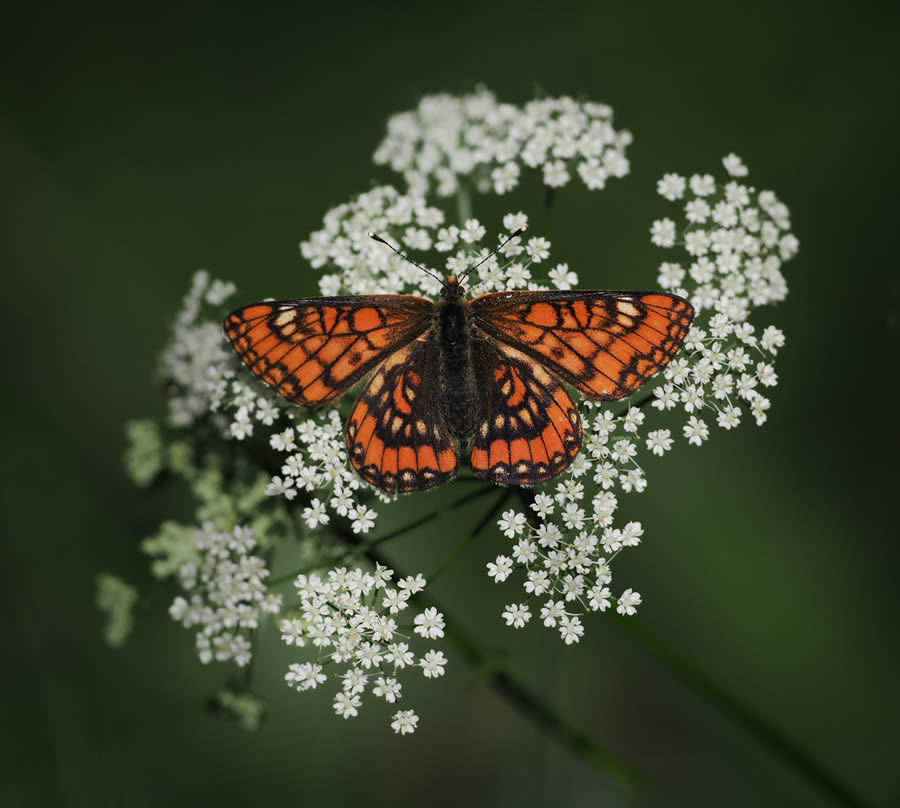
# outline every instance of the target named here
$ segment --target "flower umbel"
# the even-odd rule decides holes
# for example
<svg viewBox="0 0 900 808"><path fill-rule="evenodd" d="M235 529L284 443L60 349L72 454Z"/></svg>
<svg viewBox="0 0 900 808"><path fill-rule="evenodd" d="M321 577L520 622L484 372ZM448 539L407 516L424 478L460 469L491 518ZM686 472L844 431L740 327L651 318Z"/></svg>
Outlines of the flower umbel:
<svg viewBox="0 0 900 808"><path fill-rule="evenodd" d="M415 629L410 632L398 626L395 617L409 609L411 598L424 589L425 583L421 576L408 577L394 584L395 571L377 564L374 572L336 567L325 576L300 574L295 581L299 604L297 615L286 617L281 623L282 639L286 644L298 647L310 646L316 652L314 661L292 663L285 677L286 682L300 692L317 689L331 678L341 681L341 690L334 695L334 713L345 719L357 716L367 690L376 698L393 704L402 698L402 686L398 678L408 669L419 668L427 679L443 676L446 659L441 651L429 648L416 657L414 647L423 639L441 639L444 634L444 617L433 608L428 608L414 617ZM392 728L401 734L414 732L418 719L411 710L395 714Z"/></svg>
<svg viewBox="0 0 900 808"><path fill-rule="evenodd" d="M406 685L414 668L428 681L444 678L449 660L438 641L459 639L460 629L424 598L425 576L402 576L380 563L377 544L425 525L431 516L378 537L382 515L403 513L407 500L385 494L360 479L349 462L344 433L347 403L312 409L289 405L246 371L222 333L223 307L235 288L201 270L195 275L161 360L168 410L165 422L130 421L125 465L136 485L187 484L195 509L186 523L167 519L142 545L154 577L177 585L169 611L173 619L193 632L199 659L242 669L214 699L219 709L250 730L261 723L264 707L251 691L254 653L269 617L279 627L281 640L299 654L285 672L286 684L300 692L327 690L335 716L348 721L374 702L386 702L389 726L400 737L415 732L420 717L406 706ZM756 323L757 309L786 299L784 264L798 252L787 207L772 193L750 186L744 161L731 153L717 173L663 175L656 189L673 211L650 224L650 242L675 254L658 266L658 285L690 300L698 312L683 347L651 386L619 405L577 401L583 427L582 448L566 472L533 489L512 489L519 500L489 513L480 524L497 524L504 551L482 562L493 583L523 587L503 601L499 624L517 632L537 623L558 633L564 647L583 641L590 613L611 611L631 617L642 604L642 594L612 578L620 555L641 545L645 531L640 520L620 518L620 499L645 491L653 458L702 446L720 429L765 423L778 377L774 363L786 339L779 328ZM564 98L543 98L516 107L483 89L461 96L427 96L412 110L393 116L373 160L401 174L405 189L379 184L327 212L320 227L299 244L303 259L317 271L321 295L409 294L436 298L442 283L367 236L371 230L440 278L479 266L463 280L469 297L507 290L571 290L579 276L545 235L529 232L490 254L512 233L530 224L518 200L499 221L474 215L471 202L481 193L526 195L531 174L547 204L576 178L592 191L628 174L629 131L615 128L610 106ZM121 645L131 628L136 591L112 576L99 576L98 605L108 614L107 640ZM447 196L456 195L456 217L448 213ZM295 597L278 589L294 581Z"/></svg>

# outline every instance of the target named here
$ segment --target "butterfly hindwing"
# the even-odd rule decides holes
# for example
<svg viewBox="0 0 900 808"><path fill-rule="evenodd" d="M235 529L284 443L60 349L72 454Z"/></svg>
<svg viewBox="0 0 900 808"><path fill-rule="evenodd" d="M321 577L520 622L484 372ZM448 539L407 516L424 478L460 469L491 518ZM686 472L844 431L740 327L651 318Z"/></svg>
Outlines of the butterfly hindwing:
<svg viewBox="0 0 900 808"><path fill-rule="evenodd" d="M315 298L252 304L235 310L224 320L225 333L244 363L259 377L289 401L309 406L327 403L346 391L388 354L413 340L431 325L435 304L423 298L403 295L377 295Z"/></svg>
<svg viewBox="0 0 900 808"><path fill-rule="evenodd" d="M479 399L475 433L473 438L470 462L474 473L501 485L533 485L550 479L568 467L581 446L582 428L578 411L563 383L537 360L508 345L482 338L472 345Z"/></svg>
<svg viewBox="0 0 900 808"><path fill-rule="evenodd" d="M456 472L458 461L452 438L442 412L440 396L440 354L432 332L428 331L417 339L391 354L377 368L364 387L347 423L345 437L351 461L363 479L389 493L423 490L449 480Z"/></svg>
<svg viewBox="0 0 900 808"><path fill-rule="evenodd" d="M499 341L509 344L541 362L589 398L604 400L620 399L632 394L650 377L663 368L681 347L694 314L693 306L681 297L664 293L555 291L551 292L501 292L484 295L470 302L475 326Z"/></svg>

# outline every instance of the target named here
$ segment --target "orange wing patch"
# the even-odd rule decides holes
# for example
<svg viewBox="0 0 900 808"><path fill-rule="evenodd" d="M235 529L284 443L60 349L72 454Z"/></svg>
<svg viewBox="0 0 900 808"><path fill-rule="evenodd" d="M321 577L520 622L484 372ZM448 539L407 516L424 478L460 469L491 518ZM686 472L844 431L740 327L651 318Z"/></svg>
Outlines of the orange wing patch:
<svg viewBox="0 0 900 808"><path fill-rule="evenodd" d="M439 384L439 351L430 331L385 359L366 384L349 418L345 432L346 442L352 464L363 479L389 493L424 490L451 479L455 475L458 460L451 435L442 415Z"/></svg>
<svg viewBox="0 0 900 808"><path fill-rule="evenodd" d="M473 347L480 397L480 402L470 461L474 473L501 485L533 485L550 479L566 469L579 450L582 438L582 428L579 414L563 383L537 361L512 347L483 339Z"/></svg>
<svg viewBox="0 0 900 808"><path fill-rule="evenodd" d="M677 295L637 292L499 292L477 298L471 302L476 326L499 341L507 343L539 360L589 398L604 400L620 399L632 394L648 379L666 365L682 346L694 314L692 305Z"/></svg>
<svg viewBox="0 0 900 808"><path fill-rule="evenodd" d="M389 353L413 340L430 326L434 305L431 301L413 296L397 295L380 295L306 299L254 304L235 310L224 321L225 333L242 360L254 373L288 400L302 405L321 405L333 400L347 390Z"/></svg>

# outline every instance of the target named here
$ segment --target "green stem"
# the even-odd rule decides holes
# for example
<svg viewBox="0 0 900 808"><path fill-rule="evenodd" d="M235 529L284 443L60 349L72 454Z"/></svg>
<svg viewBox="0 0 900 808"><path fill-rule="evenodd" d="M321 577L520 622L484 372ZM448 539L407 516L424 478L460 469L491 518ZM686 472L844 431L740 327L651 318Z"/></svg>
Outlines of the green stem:
<svg viewBox="0 0 900 808"><path fill-rule="evenodd" d="M476 490L467 494L412 522L387 533L368 542L360 541L356 543L352 549L342 556L342 562L357 556L366 554L370 549L424 525L450 510L473 501L492 492L495 488L487 483ZM268 586L273 587L292 580L302 574L307 574L327 564L335 563L336 559L327 559L315 563L272 578L268 582ZM344 535L339 531L339 535Z"/></svg>
<svg viewBox="0 0 900 808"><path fill-rule="evenodd" d="M628 636L639 644L658 662L682 682L712 704L819 790L836 804L856 808L863 808L867 803L780 730L755 713L751 708L727 691L685 657L665 643L648 627L634 617L622 617L614 621Z"/></svg>
<svg viewBox="0 0 900 808"><path fill-rule="evenodd" d="M474 540L496 515L512 495L512 489L506 488L494 504L464 539L450 554L426 579L428 583L433 583L456 561Z"/></svg>
<svg viewBox="0 0 900 808"><path fill-rule="evenodd" d="M472 218L472 207L471 198L468 190L460 180L456 194L458 223L460 227L464 227L466 221Z"/></svg>

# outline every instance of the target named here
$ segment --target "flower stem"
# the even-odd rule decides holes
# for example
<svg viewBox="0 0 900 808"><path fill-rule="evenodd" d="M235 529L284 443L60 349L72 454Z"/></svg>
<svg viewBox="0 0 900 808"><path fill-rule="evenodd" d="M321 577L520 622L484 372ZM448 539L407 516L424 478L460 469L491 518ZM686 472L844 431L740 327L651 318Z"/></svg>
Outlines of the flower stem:
<svg viewBox="0 0 900 808"><path fill-rule="evenodd" d="M448 511L484 496L495 490L493 486L485 484L477 489L414 521L367 542L360 540L343 557L344 561L356 556L366 554L368 550L417 528L433 520ZM324 559L319 562L272 578L268 581L268 586L273 587L294 579L299 575L311 572L333 562L335 559ZM343 537L345 533L338 531L339 536Z"/></svg>
<svg viewBox="0 0 900 808"><path fill-rule="evenodd" d="M525 718L547 733L577 756L605 772L627 792L634 792L645 779L643 773L559 714L551 704L529 689L506 669L504 665L482 651L475 641L447 611L433 597L420 593L413 597L423 606L437 608L444 616L446 637L460 652L467 663L476 670L487 683ZM376 549L366 546L365 554L371 561L387 565L394 569L399 579L405 576L396 563L387 559ZM360 538L347 529L337 531L339 537L352 544L360 544ZM488 523L484 519L481 527Z"/></svg>
<svg viewBox="0 0 900 808"><path fill-rule="evenodd" d="M485 515L479 522L450 554L426 579L428 583L432 583L440 577L462 554L483 529L496 515L512 495L512 489L507 487Z"/></svg>
<svg viewBox="0 0 900 808"><path fill-rule="evenodd" d="M472 209L471 198L468 190L461 181L457 188L456 196L457 206L457 214L459 225L462 228L467 220L472 218Z"/></svg>

